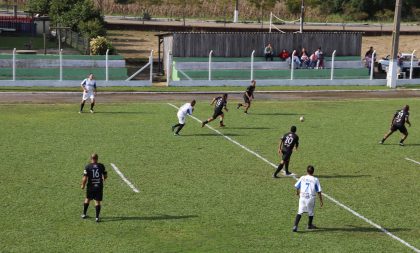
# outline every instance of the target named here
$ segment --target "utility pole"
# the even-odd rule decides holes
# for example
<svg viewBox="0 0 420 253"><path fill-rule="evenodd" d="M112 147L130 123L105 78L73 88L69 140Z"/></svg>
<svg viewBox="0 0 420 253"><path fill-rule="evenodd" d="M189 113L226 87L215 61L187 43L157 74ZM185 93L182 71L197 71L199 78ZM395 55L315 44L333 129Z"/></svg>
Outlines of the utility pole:
<svg viewBox="0 0 420 253"><path fill-rule="evenodd" d="M396 88L397 76L397 70L398 66L397 62L399 46L400 25L401 19L401 14L402 0L396 0L394 19L394 26L392 36L392 49L388 72L387 75L387 86L390 88Z"/></svg>
<svg viewBox="0 0 420 253"><path fill-rule="evenodd" d="M234 21L232 22L236 23L238 22L239 10L239 0L236 0L236 2L234 14Z"/></svg>
<svg viewBox="0 0 420 253"><path fill-rule="evenodd" d="M303 29L304 15L304 0L302 0L301 3L301 7L300 22L300 33L303 33Z"/></svg>

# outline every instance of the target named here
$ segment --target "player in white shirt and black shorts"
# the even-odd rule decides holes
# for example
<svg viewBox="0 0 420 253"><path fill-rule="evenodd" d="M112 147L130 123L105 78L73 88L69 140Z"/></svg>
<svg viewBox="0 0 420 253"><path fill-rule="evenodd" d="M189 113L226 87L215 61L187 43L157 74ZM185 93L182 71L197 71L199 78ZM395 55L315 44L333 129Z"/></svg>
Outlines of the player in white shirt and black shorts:
<svg viewBox="0 0 420 253"><path fill-rule="evenodd" d="M192 99L191 103L187 103L180 107L177 113L178 120L178 124L173 125L172 128L172 133L173 131L175 136L176 135L179 135L179 133L184 126L185 126L185 122L187 115L192 115L196 101ZM177 129L175 133L174 131L175 131L176 127Z"/></svg>
<svg viewBox="0 0 420 253"><path fill-rule="evenodd" d="M95 78L93 74L89 74L88 77L81 82L81 86L83 90L82 103L81 101L80 109L79 113L82 113L85 102L89 97L91 101L90 113L94 113L94 110L93 110L95 103L95 98L97 90L96 86L96 82Z"/></svg>
<svg viewBox="0 0 420 253"><path fill-rule="evenodd" d="M315 170L313 166L309 165L307 168L307 175L301 177L295 185L295 187L297 190L297 195L300 195L298 213L296 216L294 225L293 232L297 232L298 225L300 220L303 213L308 213L309 219L308 225L307 229L315 229L317 228L313 223L315 203L316 195L318 194L320 201L320 206L323 206L322 192L320 183L318 179L313 176Z"/></svg>

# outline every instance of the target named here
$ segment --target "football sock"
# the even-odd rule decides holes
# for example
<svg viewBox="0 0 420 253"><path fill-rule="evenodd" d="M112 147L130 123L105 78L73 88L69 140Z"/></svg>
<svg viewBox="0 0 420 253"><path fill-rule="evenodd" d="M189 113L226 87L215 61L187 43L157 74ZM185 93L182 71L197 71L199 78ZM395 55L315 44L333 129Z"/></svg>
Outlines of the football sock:
<svg viewBox="0 0 420 253"><path fill-rule="evenodd" d="M95 103L91 103L90 111L91 110L93 110Z"/></svg>
<svg viewBox="0 0 420 253"><path fill-rule="evenodd" d="M401 138L400 143L403 143L404 141L404 139L402 139Z"/></svg>
<svg viewBox="0 0 420 253"><path fill-rule="evenodd" d="M176 134L178 134L184 126L186 124L179 124L179 126L176 132Z"/></svg>
<svg viewBox="0 0 420 253"><path fill-rule="evenodd" d="M384 142L385 140L385 138L383 138L381 142Z"/></svg>
<svg viewBox="0 0 420 253"><path fill-rule="evenodd" d="M301 215L299 214L297 214L295 220L294 226L296 226L297 227L300 221L301 217Z"/></svg>
<svg viewBox="0 0 420 253"><path fill-rule="evenodd" d="M314 216L309 216L309 219L308 226L312 226L313 224L312 225Z"/></svg>
<svg viewBox="0 0 420 253"><path fill-rule="evenodd" d="M282 170L283 166L283 164L279 164L274 174L276 177L278 173Z"/></svg>
<svg viewBox="0 0 420 253"><path fill-rule="evenodd" d="M207 124L208 122L208 120L207 120L203 122L203 124Z"/></svg>
<svg viewBox="0 0 420 253"><path fill-rule="evenodd" d="M86 215L89 205L89 203L84 203L83 214Z"/></svg>
<svg viewBox="0 0 420 253"><path fill-rule="evenodd" d="M285 165L285 169L286 173L289 173L289 169L288 171L289 166L289 162L286 162Z"/></svg>
<svg viewBox="0 0 420 253"><path fill-rule="evenodd" d="M96 207L95 205L96 213L96 218L99 218L100 210L101 212L101 205L97 205Z"/></svg>
<svg viewBox="0 0 420 253"><path fill-rule="evenodd" d="M83 111L84 105L86 103L82 102L80 106L80 111Z"/></svg>
<svg viewBox="0 0 420 253"><path fill-rule="evenodd" d="M174 125L173 128L175 128L181 125L182 124L177 123L179 124Z"/></svg>

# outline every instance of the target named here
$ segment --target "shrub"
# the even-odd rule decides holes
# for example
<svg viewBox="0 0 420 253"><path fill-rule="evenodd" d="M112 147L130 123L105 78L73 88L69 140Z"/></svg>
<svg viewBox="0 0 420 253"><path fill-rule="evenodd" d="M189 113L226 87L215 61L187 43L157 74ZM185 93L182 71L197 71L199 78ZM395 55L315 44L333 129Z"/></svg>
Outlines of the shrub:
<svg viewBox="0 0 420 253"><path fill-rule="evenodd" d="M95 37L97 38L93 38L90 42L90 49L91 55L105 55L107 50L108 48L109 50L109 54L115 54L115 49L111 43L111 42L106 39L107 38L100 36Z"/></svg>

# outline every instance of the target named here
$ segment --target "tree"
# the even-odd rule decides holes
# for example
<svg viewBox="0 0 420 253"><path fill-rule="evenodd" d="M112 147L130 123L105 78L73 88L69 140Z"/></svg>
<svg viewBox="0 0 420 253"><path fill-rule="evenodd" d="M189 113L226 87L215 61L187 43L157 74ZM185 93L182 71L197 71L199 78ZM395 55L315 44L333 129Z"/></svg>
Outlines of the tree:
<svg viewBox="0 0 420 253"><path fill-rule="evenodd" d="M70 27L73 31L80 32L86 36L90 38L95 37L101 35L105 35L106 31L104 27L104 20L97 8L95 8L92 0L51 0L50 16L54 23L62 26L66 26Z"/></svg>
<svg viewBox="0 0 420 253"><path fill-rule="evenodd" d="M46 15L49 13L51 0L29 0L27 4L29 11L33 13L38 14L41 16Z"/></svg>
<svg viewBox="0 0 420 253"><path fill-rule="evenodd" d="M262 13L266 10L273 9L276 4L279 1L277 0L250 0L248 1L256 7L260 12L260 17L258 18L261 23L261 26L263 26L263 19L264 13ZM299 5L300 7L300 4ZM300 8L299 9L300 11Z"/></svg>

